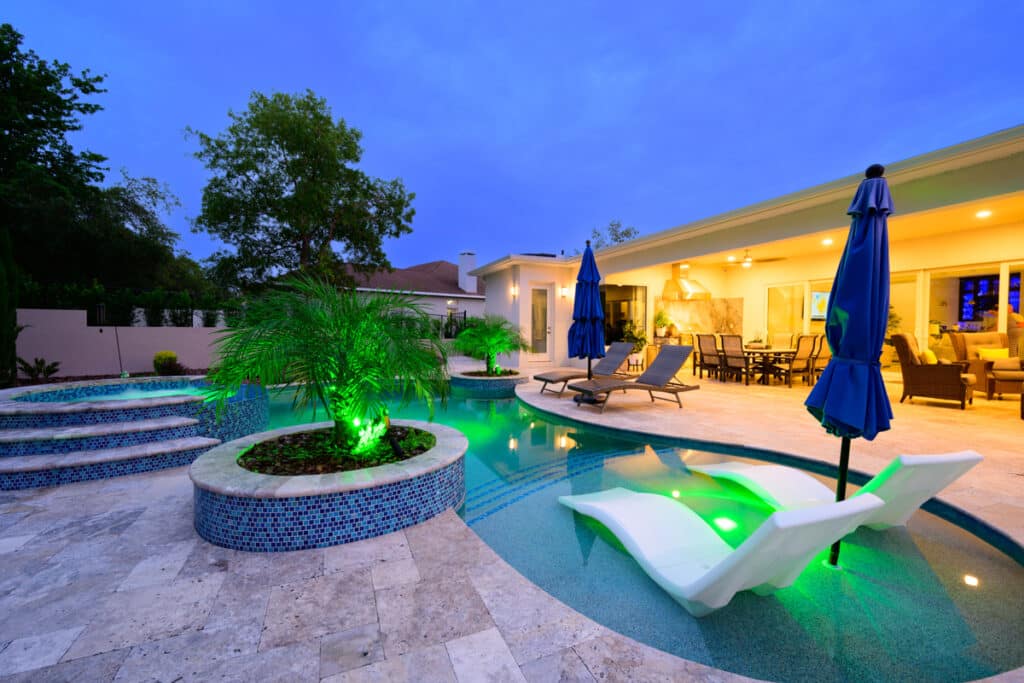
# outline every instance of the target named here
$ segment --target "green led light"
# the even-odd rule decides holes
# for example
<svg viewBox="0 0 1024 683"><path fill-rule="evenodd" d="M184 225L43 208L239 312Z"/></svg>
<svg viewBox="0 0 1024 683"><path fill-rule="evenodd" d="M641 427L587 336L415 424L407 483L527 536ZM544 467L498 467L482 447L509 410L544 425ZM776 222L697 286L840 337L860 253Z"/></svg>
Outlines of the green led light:
<svg viewBox="0 0 1024 683"><path fill-rule="evenodd" d="M671 493L672 497L674 498L678 498L680 497L680 493L679 490L673 490Z"/></svg>
<svg viewBox="0 0 1024 683"><path fill-rule="evenodd" d="M716 526L723 531L731 531L737 528L736 522L729 518L725 517L716 517L713 521Z"/></svg>
<svg viewBox="0 0 1024 683"><path fill-rule="evenodd" d="M359 427L360 425L360 420L359 418L355 418L354 420L353 418L353 424L355 427Z"/></svg>

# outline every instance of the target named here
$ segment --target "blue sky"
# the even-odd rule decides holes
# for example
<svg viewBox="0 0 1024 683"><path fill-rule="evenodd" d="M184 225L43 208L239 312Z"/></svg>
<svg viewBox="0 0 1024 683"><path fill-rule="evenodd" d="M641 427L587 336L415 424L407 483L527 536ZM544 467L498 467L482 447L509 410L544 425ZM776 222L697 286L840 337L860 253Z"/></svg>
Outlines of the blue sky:
<svg viewBox="0 0 1024 683"><path fill-rule="evenodd" d="M40 56L108 74L102 112L87 118L75 143L108 156L114 179L119 168L166 182L184 205L167 219L193 257L203 258L217 247L207 235L190 232L206 177L185 126L214 134L226 127L228 109L243 110L251 91L315 92L328 100L335 115L364 132L362 169L375 176L400 177L416 195L413 233L385 245L394 266L402 267L476 250L479 264L520 251L573 252L597 228L616 218L646 234L858 172L874 161L891 162L1024 123L1024 61L1020 39L1024 2L714 2L616 3L444 2L57 2L38 0L7 5L4 16Z"/></svg>

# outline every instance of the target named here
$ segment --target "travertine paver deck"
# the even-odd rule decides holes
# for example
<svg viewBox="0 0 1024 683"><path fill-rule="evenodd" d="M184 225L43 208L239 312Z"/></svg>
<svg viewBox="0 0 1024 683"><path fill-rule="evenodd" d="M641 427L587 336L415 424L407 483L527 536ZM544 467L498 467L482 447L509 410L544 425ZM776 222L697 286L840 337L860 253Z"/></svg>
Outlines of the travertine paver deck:
<svg viewBox="0 0 1024 683"><path fill-rule="evenodd" d="M451 511L400 533L335 548L276 554L253 554L222 549L199 540L192 527L192 488L184 467L118 479L0 494L0 680L165 681L214 680L265 681L694 680L739 680L734 676L668 655L616 634L557 602L509 567ZM1024 437L1015 399L989 403L979 395L975 407L965 412L938 405L896 405L895 428L872 443L854 442L853 466L874 473L895 454L975 448L987 458L943 497L1008 532L1019 541L1024 538L1024 458L1018 447ZM700 391L684 396L684 411L662 401L651 406L645 394L620 395L602 417L562 399L535 396L539 384L524 385L522 394L543 409L632 429L761 446L829 460L835 457L837 440L820 434L802 408L803 388L741 386L704 380Z"/></svg>

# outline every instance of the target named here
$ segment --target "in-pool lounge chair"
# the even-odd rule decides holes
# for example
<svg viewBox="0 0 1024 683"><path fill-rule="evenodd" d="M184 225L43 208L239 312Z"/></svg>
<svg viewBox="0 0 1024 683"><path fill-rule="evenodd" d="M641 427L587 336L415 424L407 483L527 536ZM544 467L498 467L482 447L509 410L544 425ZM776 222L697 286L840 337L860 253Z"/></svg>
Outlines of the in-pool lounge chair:
<svg viewBox="0 0 1024 683"><path fill-rule="evenodd" d="M651 578L694 616L703 616L726 605L737 592L749 589L762 596L792 584L814 556L856 528L868 516L884 503L873 495L861 495L839 503L797 510L775 512L745 541L734 549L694 512L679 501L663 496L614 488L596 493L559 497L560 503L605 525L620 540L631 555Z"/></svg>
<svg viewBox="0 0 1024 683"><path fill-rule="evenodd" d="M873 529L882 529L905 524L911 515L925 502L965 473L983 459L976 451L966 451L935 455L900 455L853 495L873 494L884 502L884 506L873 513L863 524ZM835 492L813 477L798 469L777 465L759 465L744 463L722 463L710 465L688 465L688 469L716 478L729 480L744 486L773 507L780 510L803 509L835 502Z"/></svg>
<svg viewBox="0 0 1024 683"><path fill-rule="evenodd" d="M592 375L598 378L620 376L619 369L626 361L628 355L632 352L633 344L629 342L613 342L607 351L605 357L592 367ZM578 368L558 368L532 376L534 379L543 382L540 393L548 392L559 394L563 393L569 381L587 377L587 370ZM547 385L561 382L561 388L557 391L547 389Z"/></svg>
<svg viewBox="0 0 1024 683"><path fill-rule="evenodd" d="M648 391L652 402L657 398L664 400L675 400L681 409L682 405L679 393L699 389L698 385L687 385L673 380L681 369L692 351L692 346L663 345L655 358L646 371L634 380L611 378L596 379L570 384L569 389L580 393L589 400L579 400L578 405L600 405L603 412L612 393L616 391L639 390ZM655 395L655 393L669 394L670 398Z"/></svg>

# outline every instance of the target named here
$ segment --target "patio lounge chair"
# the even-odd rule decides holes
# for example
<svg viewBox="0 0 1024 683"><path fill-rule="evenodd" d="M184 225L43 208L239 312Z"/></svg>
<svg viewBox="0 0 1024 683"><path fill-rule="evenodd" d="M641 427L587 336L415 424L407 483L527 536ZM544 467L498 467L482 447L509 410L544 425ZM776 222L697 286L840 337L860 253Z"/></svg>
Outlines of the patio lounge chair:
<svg viewBox="0 0 1024 683"><path fill-rule="evenodd" d="M663 345L658 354L645 372L632 381L614 378L596 379L570 384L568 388L581 394L591 400L580 400L579 405L590 403L601 406L602 413L613 391L641 390L649 392L652 402L657 398L664 400L675 400L681 409L682 405L679 393L699 389L698 385L688 385L673 381L675 376L683 367L692 350L691 346ZM671 398L655 396L655 393L669 394Z"/></svg>
<svg viewBox="0 0 1024 683"><path fill-rule="evenodd" d="M872 494L884 501L884 506L875 511L863 524L876 530L905 524L909 517L924 503L981 461L983 456L974 451L966 451L937 455L900 455L852 496ZM722 463L713 465L691 465L688 469L716 478L730 480L747 488L775 508L783 510L801 509L834 503L835 492L816 479L800 470L779 465L759 465L743 463Z"/></svg>
<svg viewBox="0 0 1024 683"><path fill-rule="evenodd" d="M865 518L883 504L873 495L860 496L838 503L806 509L775 512L745 541L734 550L714 529L684 504L665 496L614 488L596 493L559 497L560 503L603 524L618 538L644 571L661 587L694 616L703 616L726 605L738 591L751 589L761 596L792 584L815 555L856 528Z"/></svg>
<svg viewBox="0 0 1024 683"><path fill-rule="evenodd" d="M611 377L619 375L619 369L632 351L634 345L629 342L613 342L607 351L605 357L592 367L592 376L597 377ZM559 394L564 393L568 381L587 377L587 370L578 368L557 368L533 376L533 379L543 382L540 393L548 392ZM561 388L557 391L547 389L548 384L561 382Z"/></svg>

